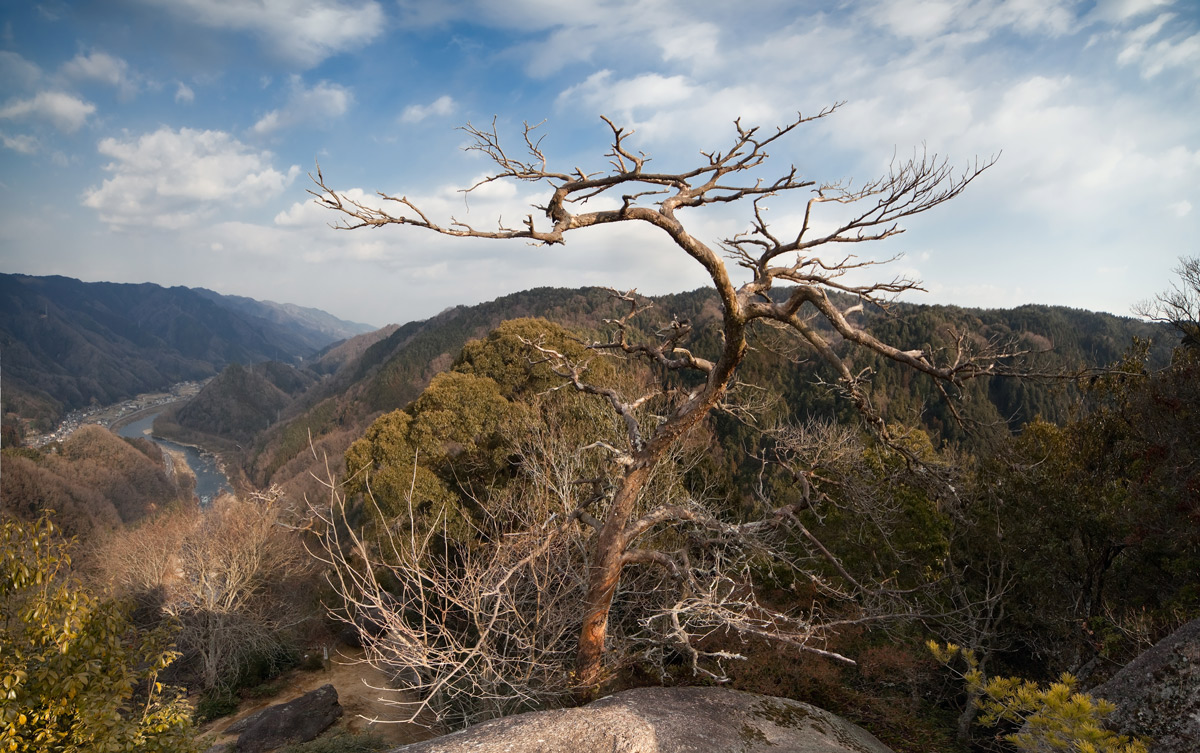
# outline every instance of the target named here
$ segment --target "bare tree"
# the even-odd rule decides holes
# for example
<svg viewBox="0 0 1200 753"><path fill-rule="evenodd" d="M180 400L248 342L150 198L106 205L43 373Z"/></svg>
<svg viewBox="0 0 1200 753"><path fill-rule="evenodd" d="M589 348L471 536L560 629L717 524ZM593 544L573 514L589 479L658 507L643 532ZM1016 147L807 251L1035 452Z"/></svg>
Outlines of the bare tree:
<svg viewBox="0 0 1200 753"><path fill-rule="evenodd" d="M1153 299L1140 302L1133 307L1134 313L1152 320L1171 324L1181 335L1183 345L1192 348L1200 348L1200 257L1180 257L1178 266L1174 270L1179 276L1179 282L1173 283L1170 290L1157 294Z"/></svg>
<svg viewBox="0 0 1200 753"><path fill-rule="evenodd" d="M181 623L180 646L200 657L204 686L209 689L224 681L254 655L268 653L279 647L282 633L305 619L305 612L286 589L289 581L303 577L310 563L297 534L283 526L284 512L277 488L245 499L224 495L208 510L198 514L195 524L180 541L178 553L179 577L171 583L163 610Z"/></svg>
<svg viewBox="0 0 1200 753"><path fill-rule="evenodd" d="M171 511L139 527L114 533L98 546L95 558L100 577L125 595L148 599L179 624L179 644L187 659L196 661L206 690L229 680L254 654L269 654L281 645L283 631L305 619L306 610L291 588L310 572L311 563L297 533L284 526L286 516L278 488L245 499L223 494L210 509Z"/></svg>
<svg viewBox="0 0 1200 753"><path fill-rule="evenodd" d="M944 159L925 153L893 163L886 176L857 187L848 182L822 183L803 178L793 165L771 180L753 177L769 161L768 149L803 125L834 113L836 105L769 132L737 122L730 148L704 153L699 167L665 174L648 169L649 158L629 145L631 133L604 119L613 133L606 171L553 171L534 126L526 124L521 156L504 148L495 128L464 127L473 142L467 148L490 157L497 169L466 191L497 181L512 180L546 185L550 197L519 226L484 230L459 221L434 219L407 197L380 194L385 209L357 201L329 187L318 167L315 196L320 204L347 216L339 228L410 226L448 236L526 240L545 245L565 244L567 235L591 226L637 221L657 228L707 272L722 306L720 352L704 358L686 348L690 326L678 321L656 341L635 341L629 325L641 308L630 295L630 314L614 322L613 337L592 349L643 359L664 373L696 375L632 397L588 382L587 365L544 347L540 351L572 388L604 400L624 424L623 446L609 445L611 492L572 513L573 520L594 527L576 661L576 683L593 688L602 678L610 612L626 569L653 565L676 578L689 570L687 546L668 551L653 547L654 533L689 526L712 530L710 556L719 556L724 547L742 547L743 534L774 529L795 518L804 501L768 510L755 523L730 527L692 504L662 504L646 511L639 503L653 474L679 440L721 404L748 349L748 330L756 321L787 329L836 371L842 390L883 437L888 435L883 419L871 405L864 386L870 374L854 371L855 351L879 354L947 385L998 371L996 352L967 350L968 338L953 352L933 353L881 341L853 320L864 304L885 305L900 293L920 289L918 282L902 278L859 284L847 278L876 264L841 252L830 258L827 252L851 244L882 240L904 231L898 223L953 199L994 162L993 158L957 171ZM717 579L701 611L746 633L812 634L808 624L775 623L767 612L756 618L754 605L726 610L747 591L733 576ZM714 245L690 233L681 218L683 211L741 202L750 205L749 229ZM809 191L797 233L779 234L765 220L769 198ZM816 221L823 203L844 207L832 229ZM589 210L588 202L603 196L619 200L619 207ZM842 308L834 291L856 298L857 304ZM800 637L795 643L805 651L823 650Z"/></svg>

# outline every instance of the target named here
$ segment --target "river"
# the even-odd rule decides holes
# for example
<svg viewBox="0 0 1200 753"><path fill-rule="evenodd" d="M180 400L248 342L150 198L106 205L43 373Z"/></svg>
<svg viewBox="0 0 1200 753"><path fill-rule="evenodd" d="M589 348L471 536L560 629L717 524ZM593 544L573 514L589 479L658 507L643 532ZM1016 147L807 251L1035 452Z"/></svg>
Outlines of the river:
<svg viewBox="0 0 1200 753"><path fill-rule="evenodd" d="M117 430L118 435L127 438L148 438L163 447L184 454L188 464L196 478L196 494L200 499L201 505L207 507L221 492L233 490L227 478L221 471L214 455L202 452L194 447L183 445L155 437L151 433L153 422L161 411L155 411L129 423Z"/></svg>

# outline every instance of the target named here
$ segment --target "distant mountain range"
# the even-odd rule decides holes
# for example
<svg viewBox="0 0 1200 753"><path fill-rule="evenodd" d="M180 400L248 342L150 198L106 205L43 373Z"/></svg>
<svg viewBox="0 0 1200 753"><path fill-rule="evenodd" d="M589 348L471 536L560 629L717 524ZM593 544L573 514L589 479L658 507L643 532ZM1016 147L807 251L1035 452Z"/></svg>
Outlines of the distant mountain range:
<svg viewBox="0 0 1200 753"><path fill-rule="evenodd" d="M453 307L428 320L374 330L316 310L220 295L208 290L0 275L0 352L5 416L49 420L67 410L94 402L110 403L183 380L207 378L225 370L192 401L160 417L157 432L218 451L254 485L307 483L315 463L340 467L342 451L381 413L403 407L416 398L436 373L449 369L468 340L482 337L502 322L519 317L542 317L593 338L625 310L603 289L537 289L515 293L484 304ZM1165 359L1175 341L1165 327L1128 318L1059 307L1030 305L1007 311L901 304L889 313L867 307L862 324L890 343L927 349L944 346L950 332L970 332L974 338L1013 341L1040 354L1030 371L1045 373L1106 366L1121 358L1136 337L1157 342L1151 358ZM777 395L779 419L840 415L849 410L823 383L836 379L817 362L802 360L764 330L739 375ZM1070 381L989 378L972 382L953 410L979 424L1017 429L1035 417L1062 421L1075 402ZM879 358L855 365L872 373L872 400L892 417L918 423L946 442L963 440L962 430L932 385ZM695 327L690 349L702 356L719 348L719 307L711 289L651 298L654 306L634 323L644 337L669 324L673 315ZM722 429L738 442L736 426Z"/></svg>
<svg viewBox="0 0 1200 753"><path fill-rule="evenodd" d="M109 404L181 381L210 378L232 363L250 364L270 360L296 364L338 341L373 330L369 325L344 321L315 309L220 294L207 290L149 284L89 283L61 276L38 277L7 273L0 276L0 376L2 380L4 414L32 420L45 427L66 412L94 403Z"/></svg>

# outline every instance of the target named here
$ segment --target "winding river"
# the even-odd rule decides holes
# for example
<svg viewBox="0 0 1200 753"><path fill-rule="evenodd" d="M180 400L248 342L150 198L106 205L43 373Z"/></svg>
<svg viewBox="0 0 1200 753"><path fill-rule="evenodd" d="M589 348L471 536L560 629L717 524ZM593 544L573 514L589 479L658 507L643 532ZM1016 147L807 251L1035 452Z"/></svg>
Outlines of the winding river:
<svg viewBox="0 0 1200 753"><path fill-rule="evenodd" d="M167 449L184 454L188 464L196 478L196 494L199 498L202 506L208 506L221 492L233 490L227 477L222 473L214 456L203 452L194 447L183 445L153 436L151 432L154 420L161 411L155 411L125 425L117 430L119 436L130 438L147 438Z"/></svg>

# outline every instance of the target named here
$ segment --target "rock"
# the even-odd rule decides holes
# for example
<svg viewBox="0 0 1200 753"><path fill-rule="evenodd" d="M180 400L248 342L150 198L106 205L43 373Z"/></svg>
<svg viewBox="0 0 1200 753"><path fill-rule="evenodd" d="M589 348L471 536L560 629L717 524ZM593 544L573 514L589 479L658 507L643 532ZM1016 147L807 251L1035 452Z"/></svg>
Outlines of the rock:
<svg viewBox="0 0 1200 753"><path fill-rule="evenodd" d="M1117 710L1108 720L1109 725L1124 734L1142 735L1153 739L1151 753L1195 753L1200 742L1200 618L1186 624L1132 661L1105 683L1089 691L1094 696L1105 698L1117 706Z"/></svg>
<svg viewBox="0 0 1200 753"><path fill-rule="evenodd" d="M226 734L238 734L235 749L238 753L261 753L292 743L306 742L313 739L330 726L342 715L343 711L338 701L337 692L333 685L327 684L289 702L268 707L235 723L226 729Z"/></svg>
<svg viewBox="0 0 1200 753"><path fill-rule="evenodd" d="M392 753L630 753L672 753L722 751L789 753L894 753L868 732L830 713L804 703L724 689L722 688L642 688L611 695L581 708L529 713L485 722L445 736L395 749Z"/></svg>

